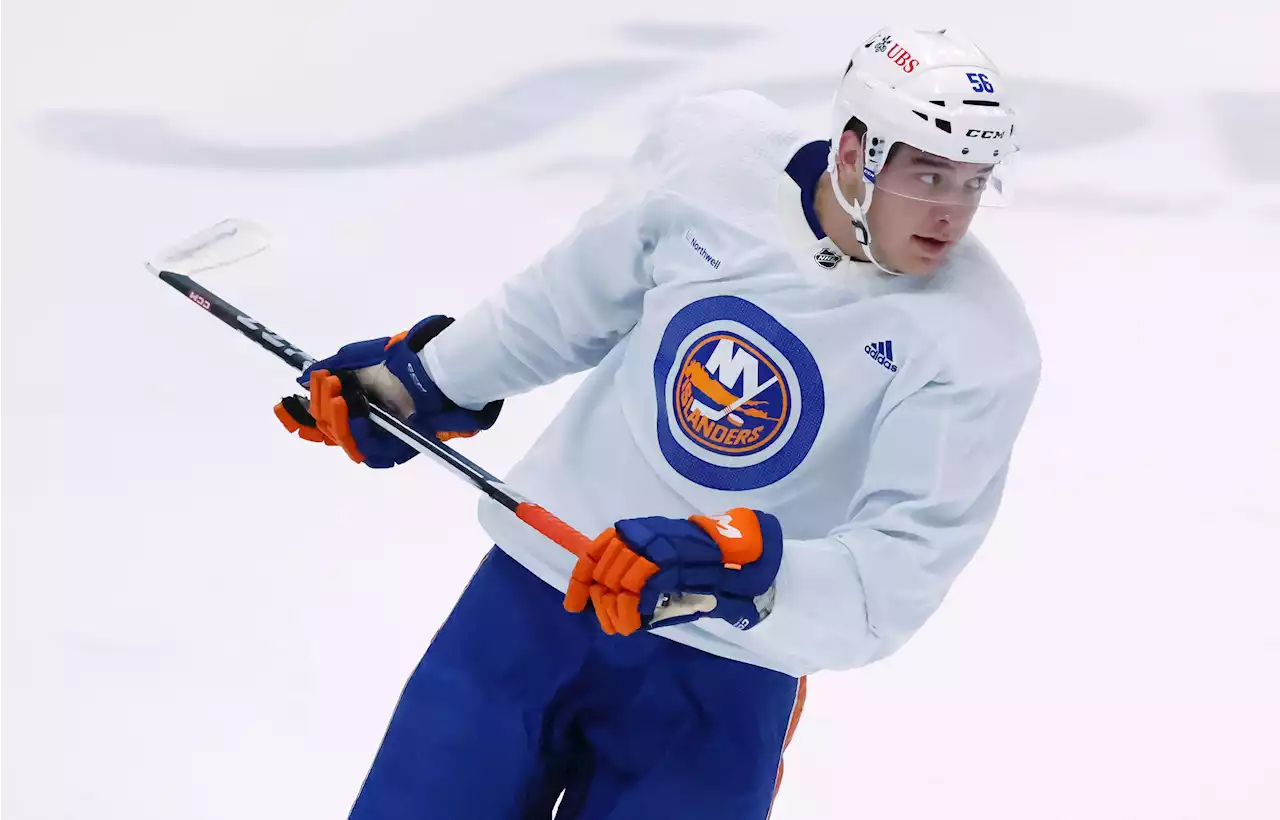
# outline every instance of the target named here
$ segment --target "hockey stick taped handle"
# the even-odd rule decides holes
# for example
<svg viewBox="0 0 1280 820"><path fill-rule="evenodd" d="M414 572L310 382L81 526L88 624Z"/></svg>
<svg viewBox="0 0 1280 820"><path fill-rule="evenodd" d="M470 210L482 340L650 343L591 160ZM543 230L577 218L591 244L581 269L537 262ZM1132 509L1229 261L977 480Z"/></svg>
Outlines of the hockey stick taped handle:
<svg viewBox="0 0 1280 820"><path fill-rule="evenodd" d="M593 542L587 536L539 505L529 502L520 502L514 511L518 518L557 544L579 557L584 556Z"/></svg>

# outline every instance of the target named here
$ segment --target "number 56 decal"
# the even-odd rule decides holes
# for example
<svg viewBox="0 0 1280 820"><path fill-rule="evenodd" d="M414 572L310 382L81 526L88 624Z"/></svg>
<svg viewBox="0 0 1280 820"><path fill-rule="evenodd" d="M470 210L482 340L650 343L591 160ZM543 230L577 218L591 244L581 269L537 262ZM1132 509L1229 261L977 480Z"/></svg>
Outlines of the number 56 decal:
<svg viewBox="0 0 1280 820"><path fill-rule="evenodd" d="M985 92L989 93L994 91L993 87L985 74L981 73L975 73L971 72L966 74L967 78L971 82L974 92Z"/></svg>

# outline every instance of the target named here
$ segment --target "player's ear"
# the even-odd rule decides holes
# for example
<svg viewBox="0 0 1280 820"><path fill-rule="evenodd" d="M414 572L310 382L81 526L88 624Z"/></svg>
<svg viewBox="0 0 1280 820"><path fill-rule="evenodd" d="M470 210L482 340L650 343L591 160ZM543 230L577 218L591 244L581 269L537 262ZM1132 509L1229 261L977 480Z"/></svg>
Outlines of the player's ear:
<svg viewBox="0 0 1280 820"><path fill-rule="evenodd" d="M842 133L837 157L841 179L860 179L862 171L864 157L861 139L854 130L846 130Z"/></svg>
<svg viewBox="0 0 1280 820"><path fill-rule="evenodd" d="M842 133L836 159L840 186L845 196L861 200L864 193L864 187L862 179L864 162L864 154L862 148L862 138L854 131L850 129Z"/></svg>

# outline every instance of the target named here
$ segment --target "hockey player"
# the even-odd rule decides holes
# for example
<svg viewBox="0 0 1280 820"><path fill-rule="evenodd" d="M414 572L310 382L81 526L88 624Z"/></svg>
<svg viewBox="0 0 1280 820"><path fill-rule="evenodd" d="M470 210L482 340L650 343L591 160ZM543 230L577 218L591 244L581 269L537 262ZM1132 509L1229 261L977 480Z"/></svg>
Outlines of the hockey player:
<svg viewBox="0 0 1280 820"><path fill-rule="evenodd" d="M764 818L768 814L809 672L863 666L893 653L929 618L985 536L997 511L1014 443L1037 386L1040 354L1019 298L987 250L967 230L978 208L1005 201L1016 123L1003 79L981 50L957 34L885 28L857 48L835 95L829 141L809 139L785 111L749 92L720 93L678 103L642 142L623 178L559 245L460 320L432 315L400 336L353 343L307 370L311 412L291 401L276 410L285 425L375 468L403 463L414 451L369 423L368 396L376 397L428 435L471 435L494 424L503 400L576 371L595 368L507 480L580 530L603 533L580 561L486 500L480 520L496 542L408 681L351 815L355 818L548 818L558 797L560 818ZM702 601L655 622L661 601Z"/></svg>

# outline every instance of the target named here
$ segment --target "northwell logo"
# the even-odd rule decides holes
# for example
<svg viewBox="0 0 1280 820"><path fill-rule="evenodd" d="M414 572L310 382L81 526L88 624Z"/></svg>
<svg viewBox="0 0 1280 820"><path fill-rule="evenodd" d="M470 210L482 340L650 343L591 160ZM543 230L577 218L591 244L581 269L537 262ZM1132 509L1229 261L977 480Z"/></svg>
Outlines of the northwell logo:
<svg viewBox="0 0 1280 820"><path fill-rule="evenodd" d="M721 260L716 258L709 253L706 249L695 237L691 229L688 229L684 235L684 237L695 251L713 268L718 270L721 264Z"/></svg>

